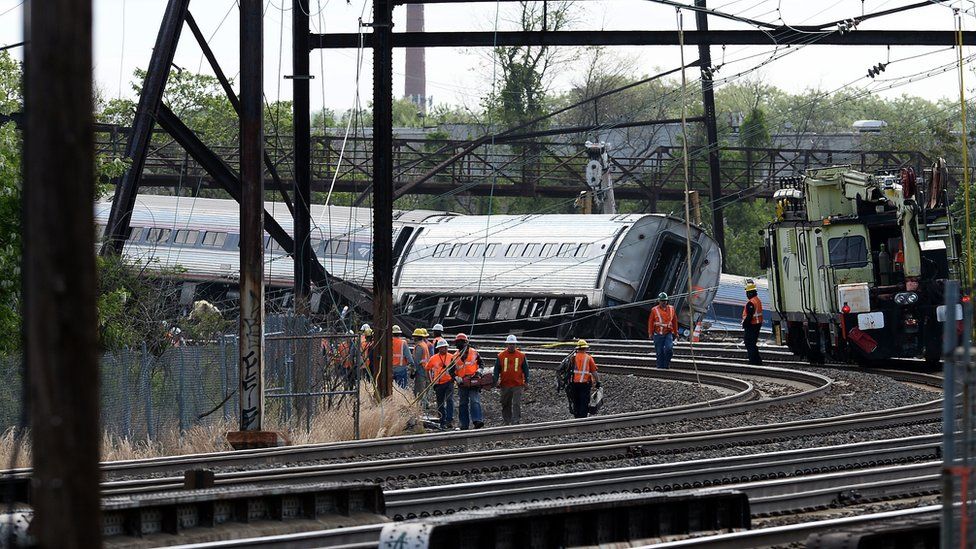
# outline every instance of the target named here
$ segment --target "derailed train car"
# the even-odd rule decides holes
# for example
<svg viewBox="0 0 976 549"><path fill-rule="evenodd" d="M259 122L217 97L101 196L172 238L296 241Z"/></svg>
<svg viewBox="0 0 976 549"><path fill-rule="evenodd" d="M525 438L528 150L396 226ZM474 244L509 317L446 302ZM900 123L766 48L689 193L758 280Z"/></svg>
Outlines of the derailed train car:
<svg viewBox="0 0 976 549"><path fill-rule="evenodd" d="M683 220L659 214L585 215L558 214L470 216L430 211L396 211L394 222L394 302L397 310L414 318L460 330L477 323L477 333L497 333L509 330L530 331L536 335L645 336L647 311L660 291L681 296L673 302L680 310L679 323L688 328L686 228ZM153 269L176 269L185 280L184 299L189 300L201 292L222 292L233 299L239 270L238 204L230 200L143 195L138 198L132 217L133 232L123 251L130 260L148 262ZM312 205L312 247L323 266L335 276L367 288L372 284L371 213L370 209ZM695 289L690 302L697 318L708 309L719 281L721 254L717 243L701 229L691 227L692 282ZM271 288L280 288L278 304L287 306L293 273L293 260L265 235L266 281ZM268 202L266 207L290 234L293 225L285 205ZM324 311L332 304L321 290L313 294L313 310ZM96 219L102 232L111 206L104 202L96 204Z"/></svg>
<svg viewBox="0 0 976 549"><path fill-rule="evenodd" d="M947 179L943 164L932 169L925 191L919 189L914 172L872 175L843 166L808 171L805 177L784 181L773 195L777 203L777 220L767 227L762 255L763 267L767 267L775 330L794 353L817 363L828 357L843 361L874 362L890 358L921 357L936 363L940 357L945 280L958 278L960 242L947 209L948 197L941 183Z"/></svg>

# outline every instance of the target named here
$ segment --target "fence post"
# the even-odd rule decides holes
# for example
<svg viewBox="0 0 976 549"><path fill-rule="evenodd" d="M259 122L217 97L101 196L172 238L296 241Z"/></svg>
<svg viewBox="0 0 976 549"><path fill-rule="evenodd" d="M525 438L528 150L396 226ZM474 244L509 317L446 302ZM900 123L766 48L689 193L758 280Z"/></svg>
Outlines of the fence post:
<svg viewBox="0 0 976 549"><path fill-rule="evenodd" d="M140 367L140 375L145 396L145 413L147 438L151 440L155 439L155 429L153 417L152 400L152 387L151 376L148 358L147 342L143 341L141 346Z"/></svg>
<svg viewBox="0 0 976 549"><path fill-rule="evenodd" d="M231 416L230 405L232 399L227 398L229 384L228 379L229 373L228 369L227 350L227 338L221 335L219 341L219 346L221 354L222 363L221 378L221 388L222 398L226 399L223 405L223 414L225 420L230 420Z"/></svg>
<svg viewBox="0 0 976 549"><path fill-rule="evenodd" d="M186 429L185 420L185 372L184 351L184 347L176 347L179 355L178 388L178 392L177 399L178 403L179 429L180 434L184 433Z"/></svg>
<svg viewBox="0 0 976 549"><path fill-rule="evenodd" d="M363 360L362 353L358 352L354 355L359 358L354 362L353 366L356 370L354 388L355 392L354 399L354 438L358 441L361 437L360 426L361 404L361 384L363 367ZM358 348L358 339L352 339L350 343Z"/></svg>
<svg viewBox="0 0 976 549"><path fill-rule="evenodd" d="M124 404L122 431L127 438L132 438L132 399L130 387L130 365L129 361L132 357L132 351L128 349L123 352L123 360L121 361L119 374L120 376L120 387ZM104 365L104 359L101 363Z"/></svg>

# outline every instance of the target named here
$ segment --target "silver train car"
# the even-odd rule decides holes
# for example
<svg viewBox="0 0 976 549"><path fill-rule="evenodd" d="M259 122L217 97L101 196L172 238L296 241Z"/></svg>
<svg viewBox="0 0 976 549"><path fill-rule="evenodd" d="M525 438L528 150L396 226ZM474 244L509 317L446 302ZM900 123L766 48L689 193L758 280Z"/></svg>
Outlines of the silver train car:
<svg viewBox="0 0 976 549"><path fill-rule="evenodd" d="M703 331L737 333L742 331L741 321L743 308L747 300L744 291L747 277L723 273L720 278L720 283L715 296L702 322ZM768 286L768 281L764 278L753 278L757 291L757 295L767 309L772 307ZM766 310L761 332L767 334L772 334L772 310Z"/></svg>
<svg viewBox="0 0 976 549"><path fill-rule="evenodd" d="M396 311L430 323L440 322L449 330L474 329L479 333L498 333L512 330L535 335L646 336L646 315L659 292L678 295L679 323L688 328L686 233L684 220L660 214L586 215L552 214L472 216L413 209L394 213L394 300ZM239 272L239 205L232 200L140 195L132 214L132 235L123 249L126 257L185 279L184 301L220 293L234 299ZM372 280L371 209L312 205L312 247L325 269L338 278L369 288ZM690 301L698 320L706 313L717 290L722 260L718 244L702 230L692 226L691 247L694 293ZM281 305L288 306L293 274L293 260L265 234L266 281ZM285 205L268 201L266 208L291 235L292 221ZM95 208L99 234L103 234L111 204L99 201ZM318 291L313 294L313 310L323 312L333 304Z"/></svg>

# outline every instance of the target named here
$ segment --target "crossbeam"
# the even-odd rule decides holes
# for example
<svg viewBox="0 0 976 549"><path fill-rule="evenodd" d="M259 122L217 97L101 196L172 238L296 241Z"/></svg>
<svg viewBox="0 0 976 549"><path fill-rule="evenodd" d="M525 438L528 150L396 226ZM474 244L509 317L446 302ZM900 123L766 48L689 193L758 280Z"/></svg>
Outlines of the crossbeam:
<svg viewBox="0 0 976 549"><path fill-rule="evenodd" d="M422 47L480 47L515 46L679 46L678 31L666 30L657 31L631 30L575 31L424 32L392 33L393 48ZM955 44L955 32L948 30L857 30L845 33L817 30L812 33L783 28L775 31L739 30L684 31L685 45L734 45L779 46L792 45L894 46L950 46ZM311 34L309 46L313 49L350 49L359 47L360 35L355 33L337 33L333 34ZM976 45L976 31L964 31L963 45ZM373 34L364 34L362 38L364 47L373 47Z"/></svg>

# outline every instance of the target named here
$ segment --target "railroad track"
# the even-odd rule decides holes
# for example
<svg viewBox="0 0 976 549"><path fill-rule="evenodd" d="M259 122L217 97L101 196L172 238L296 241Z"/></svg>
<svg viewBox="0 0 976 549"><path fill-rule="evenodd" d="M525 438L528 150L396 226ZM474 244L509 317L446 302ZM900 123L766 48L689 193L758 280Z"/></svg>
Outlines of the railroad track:
<svg viewBox="0 0 976 549"><path fill-rule="evenodd" d="M711 401L653 410L538 423L455 432L445 432L256 450L251 450L104 463L102 467L104 478L115 479L130 476L148 476L181 473L185 470L204 467L236 467L289 464L326 459L352 459L364 456L429 450L448 447L467 448L491 442L535 439L539 437L570 435L661 423L729 415L809 399L825 392L830 386L830 378L814 373L777 368L730 364L726 362L698 362L698 374L686 369L658 370L648 366L649 359L635 356L621 356L622 365L607 365L602 370L609 373L630 374L690 383L700 378L703 385L712 384L725 392L736 391ZM732 378L730 374L763 378L773 378L802 386L806 389L787 395L758 399L753 384ZM29 468L8 472L16 476L29 475ZM621 455L618 449L613 455Z"/></svg>
<svg viewBox="0 0 976 549"><path fill-rule="evenodd" d="M756 513L766 515L857 502L876 500L908 494L926 494L938 489L939 437L923 436L909 439L878 441L841 446L653 465L396 490L386 491L388 514L397 519L456 512L468 509L607 493L655 491L714 486L746 490ZM107 477L166 474L201 466L246 466L368 456L443 448L463 449L476 443L610 430L694 418L722 416L811 398L829 389L831 381L823 375L794 369L800 363L767 359L779 367L755 367L729 362L728 350L715 345L713 358L696 357L697 374L688 360L676 357L672 371L655 370L640 343L598 355L604 372L649 377L687 383L700 382L725 393L712 401L656 410L500 428L263 450L103 464ZM404 458L400 457L216 473L215 485L324 481L379 481L460 477L483 472L513 471L575 463L609 461L658 454L671 454L791 440L799 437L939 422L941 418L940 398L930 402L834 417L686 433L653 435L540 446L473 451ZM208 546L214 547L355 545L375 546L379 529L363 528L301 533L253 541L240 540ZM181 475L127 480L109 480L102 485L107 496L183 488ZM871 370L907 383L938 390L942 380L936 375L901 370ZM751 380L772 380L797 386L796 393L762 399ZM565 353L545 350L531 352L534 365L553 368Z"/></svg>

